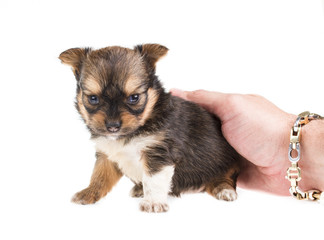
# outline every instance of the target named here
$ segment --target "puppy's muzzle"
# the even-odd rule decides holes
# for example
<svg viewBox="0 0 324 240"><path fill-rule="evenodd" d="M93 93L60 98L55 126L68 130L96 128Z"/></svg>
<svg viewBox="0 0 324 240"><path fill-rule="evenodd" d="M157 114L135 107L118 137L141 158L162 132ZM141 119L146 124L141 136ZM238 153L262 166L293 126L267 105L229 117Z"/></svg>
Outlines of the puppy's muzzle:
<svg viewBox="0 0 324 240"><path fill-rule="evenodd" d="M106 127L109 132L114 133L118 132L120 130L121 126L121 122L120 121L118 122L110 122L106 123Z"/></svg>

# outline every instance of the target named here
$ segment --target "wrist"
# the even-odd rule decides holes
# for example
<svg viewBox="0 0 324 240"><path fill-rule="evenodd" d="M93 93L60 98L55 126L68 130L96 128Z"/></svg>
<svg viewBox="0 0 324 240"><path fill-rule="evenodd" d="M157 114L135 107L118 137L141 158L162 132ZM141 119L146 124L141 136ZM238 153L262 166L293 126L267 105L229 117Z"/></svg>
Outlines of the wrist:
<svg viewBox="0 0 324 240"><path fill-rule="evenodd" d="M288 152L290 141L290 134L292 127L296 121L297 115L291 114L287 114L283 120L283 125L281 131L280 130L281 135L280 148L278 148L278 159L277 164L281 167L278 170L280 173L281 184L277 186L280 187L280 193L279 191L277 192L281 195L289 195L290 182L285 179L287 170L291 165L291 163L288 158Z"/></svg>
<svg viewBox="0 0 324 240"><path fill-rule="evenodd" d="M312 189L324 190L324 181L323 177L324 165L324 156L323 152L324 146L324 141L322 140L324 135L324 120L317 120L313 121L302 127L302 133L300 145L301 145L301 158L299 162L299 165L302 170L302 179L299 184L301 189L305 190Z"/></svg>

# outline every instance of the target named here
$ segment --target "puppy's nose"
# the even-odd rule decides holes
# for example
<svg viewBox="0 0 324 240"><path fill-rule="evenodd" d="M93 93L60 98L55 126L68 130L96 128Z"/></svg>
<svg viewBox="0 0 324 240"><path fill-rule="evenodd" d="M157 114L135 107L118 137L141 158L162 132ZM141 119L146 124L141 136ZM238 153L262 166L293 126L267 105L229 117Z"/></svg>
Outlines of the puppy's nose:
<svg viewBox="0 0 324 240"><path fill-rule="evenodd" d="M110 122L106 124L107 130L112 133L115 133L119 131L121 126L121 122Z"/></svg>

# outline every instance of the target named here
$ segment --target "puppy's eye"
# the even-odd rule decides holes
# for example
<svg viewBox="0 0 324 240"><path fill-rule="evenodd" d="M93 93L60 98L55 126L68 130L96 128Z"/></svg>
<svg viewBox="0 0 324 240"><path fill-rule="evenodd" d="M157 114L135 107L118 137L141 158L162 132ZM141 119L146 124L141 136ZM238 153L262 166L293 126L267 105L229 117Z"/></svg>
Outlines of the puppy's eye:
<svg viewBox="0 0 324 240"><path fill-rule="evenodd" d="M135 94L130 96L129 96L127 100L128 103L131 104L135 104L139 101L140 95L139 94Z"/></svg>
<svg viewBox="0 0 324 240"><path fill-rule="evenodd" d="M94 95L92 95L88 97L88 100L91 105L95 105L99 104L99 100L98 96Z"/></svg>

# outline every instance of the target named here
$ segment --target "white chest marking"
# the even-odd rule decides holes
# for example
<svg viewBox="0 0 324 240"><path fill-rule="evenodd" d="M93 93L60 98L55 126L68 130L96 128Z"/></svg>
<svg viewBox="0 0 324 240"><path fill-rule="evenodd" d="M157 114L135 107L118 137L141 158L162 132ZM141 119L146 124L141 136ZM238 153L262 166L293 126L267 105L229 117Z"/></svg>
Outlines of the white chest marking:
<svg viewBox="0 0 324 240"><path fill-rule="evenodd" d="M143 174L143 163L141 162L141 158L142 152L146 147L154 145L158 143L156 136L148 136L144 137L138 137L132 140L128 143L124 145L124 140L116 140L109 138L104 137L100 137L93 140L95 144L96 150L103 153L107 155L109 160L117 163L121 171L132 180L137 183L142 182Z"/></svg>

